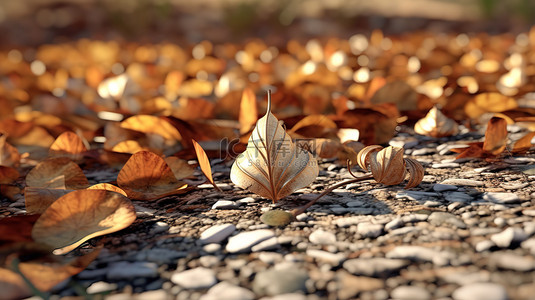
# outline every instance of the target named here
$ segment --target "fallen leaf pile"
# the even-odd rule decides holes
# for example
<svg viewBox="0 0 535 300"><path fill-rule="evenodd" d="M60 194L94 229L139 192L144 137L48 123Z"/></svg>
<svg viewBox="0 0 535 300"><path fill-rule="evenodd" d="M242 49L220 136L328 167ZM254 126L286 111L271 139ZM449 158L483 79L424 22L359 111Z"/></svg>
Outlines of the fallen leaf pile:
<svg viewBox="0 0 535 300"><path fill-rule="evenodd" d="M139 205L158 205L161 198L179 199L205 179L217 189L222 172L211 173L215 158L232 165L230 178L235 185L276 202L314 181L319 171L317 160L325 158L349 163L348 169L356 164L371 174L353 180L373 179L380 184L396 185L406 180L408 189L422 182L424 170L418 162L404 157L402 148L376 146L388 144L400 130L441 138L477 130L487 123L485 139L455 150L460 158L498 159L532 150L535 132L535 28L516 35L407 33L397 36L386 36L380 29L346 39L333 37L304 40L280 40L273 45L261 39L252 39L242 43L215 43L205 40L193 45L180 45L167 42L152 44L84 39L32 47L3 47L0 53L0 191L4 216L0 221L1 238L0 289L8 297L21 297L31 294L30 287L44 292L59 282L82 270L99 252L71 259L53 254L64 254L75 249L91 238L120 231L135 222L133 200ZM24 202L27 215L13 217L8 205ZM108 180L96 180L86 174L104 170L118 177ZM522 137L513 141L507 130L512 125ZM288 223L293 217L287 213L271 217ZM262 100L266 90L272 90L267 104ZM194 171L197 164L204 177L198 179ZM34 260L27 259L26 252L37 253ZM76 255L86 250L78 248Z"/></svg>

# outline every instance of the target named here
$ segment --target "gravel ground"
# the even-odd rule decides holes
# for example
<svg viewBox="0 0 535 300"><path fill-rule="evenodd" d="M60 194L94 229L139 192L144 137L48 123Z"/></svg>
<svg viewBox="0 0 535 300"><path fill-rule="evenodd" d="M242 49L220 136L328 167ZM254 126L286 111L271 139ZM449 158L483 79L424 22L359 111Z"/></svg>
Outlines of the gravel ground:
<svg viewBox="0 0 535 300"><path fill-rule="evenodd" d="M472 160L457 161L449 148L463 142L458 140L417 138L401 134L390 143L405 146L407 156L418 159L426 168L426 177L416 189L404 190L402 186L383 186L371 181L359 182L334 190L285 228L274 228L261 223L260 214L273 208L291 209L304 204L327 186L351 177L345 167L333 161L322 161L319 177L311 186L300 190L275 205L236 187L229 180L230 162L214 165L214 177L223 191L219 193L206 183L181 198L169 197L151 203L135 202L138 218L128 229L85 243L78 252L104 242L105 248L86 270L73 277L71 283L58 286L53 293L58 296L75 296L80 288L89 294L106 295L105 299L415 299L535 299L535 220L535 190L532 184L535 177L529 168L535 164L533 153L491 161ZM100 171L86 174L90 180L99 181L114 178L116 174ZM21 210L20 202L9 205L10 214ZM468 140L478 136L464 135L459 137Z"/></svg>

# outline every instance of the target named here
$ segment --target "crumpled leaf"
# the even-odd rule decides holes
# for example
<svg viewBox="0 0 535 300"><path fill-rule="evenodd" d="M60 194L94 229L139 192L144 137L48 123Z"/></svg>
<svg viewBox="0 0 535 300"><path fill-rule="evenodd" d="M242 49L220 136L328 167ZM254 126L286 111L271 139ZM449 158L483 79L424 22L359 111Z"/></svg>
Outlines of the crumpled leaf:
<svg viewBox="0 0 535 300"><path fill-rule="evenodd" d="M488 121L484 142L477 142L469 143L467 147L450 149L452 152L460 153L455 159L474 157L472 158L494 157L502 153L506 149L507 143L507 122L505 119L498 117L493 117Z"/></svg>
<svg viewBox="0 0 535 300"><path fill-rule="evenodd" d="M86 241L94 237L118 231L127 227L136 219L135 209L129 199L119 193L102 190L78 190L65 195L55 201L46 210L36 222L32 230L32 237L36 242L48 245L56 249L53 254L64 254L74 249Z"/></svg>
<svg viewBox="0 0 535 300"><path fill-rule="evenodd" d="M358 153L357 160L359 166L365 170L370 170L375 180L386 185L396 185L401 183L406 178L407 172L409 175L409 180L405 188L408 189L416 186L423 180L424 174L424 168L418 161L409 158L405 159L403 157L404 148L400 147L395 147L391 146L384 148L378 145L372 145L364 148Z"/></svg>
<svg viewBox="0 0 535 300"><path fill-rule="evenodd" d="M447 118L435 105L427 114L425 117L416 122L414 129L416 133L423 135L434 137L441 137L454 135L458 133L458 125L454 120Z"/></svg>
<svg viewBox="0 0 535 300"><path fill-rule="evenodd" d="M72 189L72 190L79 189L84 189L89 186L89 182L83 172L78 165L66 157L60 157L56 158L50 158L36 165L26 176L26 186L29 187L49 188Z"/></svg>
<svg viewBox="0 0 535 300"><path fill-rule="evenodd" d="M292 141L271 111L271 95L268 91L268 108L265 116L259 119L248 142L247 150L238 156L232 166L231 173L231 179L233 183L242 188L247 189L263 197L268 198L275 202L297 190L310 184L316 177L319 172L317 162L310 153L297 147Z"/></svg>
<svg viewBox="0 0 535 300"><path fill-rule="evenodd" d="M184 193L187 191L187 184L178 180L173 173L173 172L161 157L154 153L149 151L139 151L131 156L119 173L117 178L117 182L120 188L126 192L129 198L139 200L155 200L166 196Z"/></svg>

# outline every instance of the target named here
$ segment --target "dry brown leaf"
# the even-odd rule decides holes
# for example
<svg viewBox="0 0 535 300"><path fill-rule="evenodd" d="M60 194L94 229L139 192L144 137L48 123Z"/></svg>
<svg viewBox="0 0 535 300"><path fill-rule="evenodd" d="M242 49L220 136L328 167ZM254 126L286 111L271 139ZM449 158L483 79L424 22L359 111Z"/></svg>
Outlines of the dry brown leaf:
<svg viewBox="0 0 535 300"><path fill-rule="evenodd" d="M29 172L26 177L26 186L29 187L49 188L72 189L84 189L88 187L89 183L86 177L80 167L68 158L64 157L57 158L50 158L40 163Z"/></svg>
<svg viewBox="0 0 535 300"><path fill-rule="evenodd" d="M39 217L39 215L20 215L16 216L7 217L0 219L0 244L3 246L8 243L15 242L28 242L32 241L31 232L33 226L36 221Z"/></svg>
<svg viewBox="0 0 535 300"><path fill-rule="evenodd" d="M126 153L133 154L139 151L144 151L142 150L149 151L148 147L141 145L140 141L134 140L127 140L118 143L111 148L111 152Z"/></svg>
<svg viewBox="0 0 535 300"><path fill-rule="evenodd" d="M357 153L353 148L334 140L322 138L318 138L316 139L303 139L296 141L296 146L309 152L315 157L326 158L338 158L338 160L344 164L349 160L353 163L356 163Z"/></svg>
<svg viewBox="0 0 535 300"><path fill-rule="evenodd" d="M32 295L31 291L20 275L9 269L0 267L0 290L2 291L2 295L3 299L10 300L22 299L28 297Z"/></svg>
<svg viewBox="0 0 535 300"><path fill-rule="evenodd" d="M215 189L221 192L219 188L215 183L213 179L212 174L210 163L210 162L204 150L196 141L192 139L192 141L200 167L202 172L207 178L209 182L213 185Z"/></svg>
<svg viewBox="0 0 535 300"><path fill-rule="evenodd" d="M378 145L373 145L363 148L358 154L357 160L360 167L366 170L370 170L375 180L386 185L395 185L400 184L405 178L408 171L409 175L409 181L405 187L406 189L416 187L423 179L425 170L422 165L417 161L413 159L403 159L403 148L391 146L384 148Z"/></svg>
<svg viewBox="0 0 535 300"><path fill-rule="evenodd" d="M454 135L458 133L458 125L454 120L447 118L435 105L427 114L425 117L416 122L414 129L416 133L423 135L434 137L441 137Z"/></svg>
<svg viewBox="0 0 535 300"><path fill-rule="evenodd" d="M297 133L301 136L310 137L321 137L330 131L334 131L337 127L335 122L328 118L327 116L323 115L315 114L317 115L310 115L305 117L296 123L288 132L291 134Z"/></svg>
<svg viewBox="0 0 535 300"><path fill-rule="evenodd" d="M73 191L74 190L57 189L53 189L33 187L27 187L24 189L25 205L27 213L34 214L41 214L54 202L61 197Z"/></svg>
<svg viewBox="0 0 535 300"><path fill-rule="evenodd" d="M275 202L297 190L308 185L315 180L319 170L317 163L311 154L295 145L271 112L271 95L268 91L268 108L265 116L259 119L249 140L247 150L238 156L232 166L231 173L231 179L233 183L242 188L247 189L263 197L268 198Z"/></svg>
<svg viewBox="0 0 535 300"><path fill-rule="evenodd" d="M56 249L54 254L64 254L74 249L86 241L94 237L118 231L127 227L135 220L136 216L134 207L128 198L118 193L104 190L78 190L65 195L55 201L46 210L36 222L32 230L32 237L36 242L48 245Z"/></svg>
<svg viewBox="0 0 535 300"><path fill-rule="evenodd" d="M507 123L505 119L497 117L492 117L489 121L487 125L487 129L485 134L485 138L482 149L484 151L493 155L497 155L501 153L505 150L507 141Z"/></svg>
<svg viewBox="0 0 535 300"><path fill-rule="evenodd" d="M76 160L80 159L82 157L82 153L86 152L88 150L81 138L75 133L70 131L68 131L61 134L54 142L50 147L49 152L50 156L57 157L67 157Z"/></svg>
<svg viewBox="0 0 535 300"><path fill-rule="evenodd" d="M120 188L112 184L108 183L99 183L86 188L89 189L104 190L116 192L122 195L127 196L126 192Z"/></svg>
<svg viewBox="0 0 535 300"><path fill-rule="evenodd" d="M0 184L10 184L12 183L19 178L20 174L17 170L11 167L5 166L1 166L0 164Z"/></svg>
<svg viewBox="0 0 535 300"><path fill-rule="evenodd" d="M187 184L177 180L170 167L166 164L163 158L152 152L146 151L139 151L131 156L119 173L117 178L117 182L120 188L126 192L129 198L140 200L155 200L166 196L184 193L187 191Z"/></svg>
<svg viewBox="0 0 535 300"><path fill-rule="evenodd" d="M395 103L400 111L407 111L414 110L418 109L418 96L415 90L409 85L403 81L393 81L386 84L382 86L375 92L370 101L374 104L391 103Z"/></svg>
<svg viewBox="0 0 535 300"><path fill-rule="evenodd" d="M515 153L524 152L530 149L533 145L532 141L535 136L535 132L529 132L521 138L514 143L512 151L513 152Z"/></svg>
<svg viewBox="0 0 535 300"><path fill-rule="evenodd" d="M359 108L346 111L341 118L341 124L338 124L340 128L354 128L359 130L360 134L359 138L362 143L367 144L378 144L387 143L394 136L397 125L398 127L397 119L399 116L399 112L395 104L389 103L383 103L385 104L375 105L369 108Z"/></svg>
<svg viewBox="0 0 535 300"><path fill-rule="evenodd" d="M467 103L464 108L465 113L469 118L473 119L477 119L483 114L487 112L494 112L494 113L507 111L518 107L516 100L510 97L505 96L499 93L492 92L490 93L484 93L476 95L473 100Z"/></svg>
<svg viewBox="0 0 535 300"><path fill-rule="evenodd" d="M256 97L252 89L248 88L244 88L240 104L239 116L240 130L240 134L242 135L249 132L255 125L258 119L258 111L256 101Z"/></svg>
<svg viewBox="0 0 535 300"><path fill-rule="evenodd" d="M164 159L166 163L171 169L176 178L179 180L190 177L192 176L194 172L194 168L188 164L189 163L185 160L177 158L179 157L170 156L165 158Z"/></svg>
<svg viewBox="0 0 535 300"><path fill-rule="evenodd" d="M182 138L178 130L165 120L161 118L155 116L147 115L136 115L125 120L121 122L121 127L127 129L133 130L145 133L152 133L157 134L163 137L164 139L172 141L180 141Z"/></svg>
<svg viewBox="0 0 535 300"><path fill-rule="evenodd" d="M0 137L0 165L4 166L17 167L20 163L21 156L16 148L11 145L7 142L7 135L3 135L1 136Z"/></svg>

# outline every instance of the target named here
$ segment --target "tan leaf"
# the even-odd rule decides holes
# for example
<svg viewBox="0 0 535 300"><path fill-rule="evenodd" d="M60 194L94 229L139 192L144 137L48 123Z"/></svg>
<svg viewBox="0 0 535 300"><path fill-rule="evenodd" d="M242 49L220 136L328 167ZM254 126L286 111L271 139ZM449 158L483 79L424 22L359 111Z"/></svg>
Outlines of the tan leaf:
<svg viewBox="0 0 535 300"><path fill-rule="evenodd" d="M434 137L441 137L454 135L458 133L458 127L457 123L453 120L448 118L435 106L429 111L425 117L416 122L414 129L416 133L423 135Z"/></svg>
<svg viewBox="0 0 535 300"><path fill-rule="evenodd" d="M375 180L386 185L396 185L402 182L405 178L405 163L403 159L403 148L390 146L377 152L373 152L371 155L370 164L370 169Z"/></svg>
<svg viewBox="0 0 535 300"><path fill-rule="evenodd" d="M7 137L7 135L3 135L1 136L0 137L0 165L5 166L14 167L18 167L19 163L20 165L20 160L21 156L16 148L11 145L6 141Z"/></svg>
<svg viewBox="0 0 535 300"><path fill-rule="evenodd" d="M493 155L497 155L501 153L505 150L507 141L507 123L505 119L497 117L494 117L489 120L482 149L484 151Z"/></svg>
<svg viewBox="0 0 535 300"><path fill-rule="evenodd" d="M129 198L140 200L155 200L166 196L184 193L187 191L187 184L177 180L172 171L162 158L153 152L145 151L139 151L131 156L119 173L117 178L117 182L120 188L126 192Z"/></svg>
<svg viewBox="0 0 535 300"><path fill-rule="evenodd" d="M50 156L57 156L61 157L63 156L68 157L74 160L80 159L82 153L88 150L81 138L75 133L70 131L68 131L61 134L54 142L50 147L49 152Z"/></svg>
<svg viewBox="0 0 535 300"><path fill-rule="evenodd" d="M86 189L89 189L104 190L116 192L122 195L127 196L126 192L120 188L112 184L108 183L100 183L91 186Z"/></svg>
<svg viewBox="0 0 535 300"><path fill-rule="evenodd" d="M26 186L31 187L50 188L75 189L84 189L89 186L89 182L80 167L68 158L64 157L57 158L50 158L36 165L26 176Z"/></svg>
<svg viewBox="0 0 535 300"><path fill-rule="evenodd" d="M468 102L464 109L467 116L472 119L476 119L480 117L483 113L488 112L501 112L517 108L518 106L516 100L510 97L505 96L499 93L491 92L492 93L487 93L477 94L472 101Z"/></svg>
<svg viewBox="0 0 535 300"><path fill-rule="evenodd" d="M419 162L415 160L410 158L406 158L405 160L408 173L410 174L408 183L405 187L406 189L416 187L423 180L424 174L425 172L423 167Z"/></svg>
<svg viewBox="0 0 535 300"><path fill-rule="evenodd" d="M535 136L535 132L529 132L521 138L515 142L512 151L516 153L520 152L524 152L530 149L533 145L532 141Z"/></svg>
<svg viewBox="0 0 535 300"><path fill-rule="evenodd" d="M202 173L206 176L209 182L213 185L216 190L221 191L217 185L215 183L212 176L211 165L210 167L210 162L204 150L196 141L192 139L192 141L196 154Z"/></svg>
<svg viewBox="0 0 535 300"><path fill-rule="evenodd" d="M178 130L165 120L155 116L147 115L136 115L125 120L121 122L121 128L129 129L145 133L154 133L162 136L163 138L168 140L179 141L182 139L180 134Z"/></svg>
<svg viewBox="0 0 535 300"><path fill-rule="evenodd" d="M170 157L163 158L167 164L171 169L176 178L179 180L190 177L192 176L194 172L194 168L193 167L189 165L187 161L174 156L170 156Z"/></svg>
<svg viewBox="0 0 535 300"><path fill-rule="evenodd" d="M295 124L289 132L290 133L297 133L303 136L308 137L320 137L324 131L333 130L337 129L336 123L324 115L315 114L317 115L310 115L305 117Z"/></svg>
<svg viewBox="0 0 535 300"><path fill-rule="evenodd" d="M358 165L364 170L368 171L371 157L371 153L379 151L383 149L383 147L378 145L371 145L366 147L365 147L358 153L357 160Z"/></svg>
<svg viewBox="0 0 535 300"><path fill-rule="evenodd" d="M239 118L240 128L240 134L244 134L250 131L254 126L257 121L258 117L258 111L256 101L256 97L253 91L249 88L244 88L240 104Z"/></svg>
<svg viewBox="0 0 535 300"><path fill-rule="evenodd" d="M276 118L271 112L271 93L268 91L268 108L265 116L259 119L248 142L247 150L238 156L232 166L231 173L231 179L233 183L242 188L247 189L259 195L270 199L275 202L296 190L310 184L316 177L319 171L317 163L311 154L304 150L296 147Z"/></svg>
<svg viewBox="0 0 535 300"><path fill-rule="evenodd" d="M61 197L73 191L74 190L57 189L53 189L34 187L26 187L24 190L25 204L27 213L34 214L41 214L54 202Z"/></svg>
<svg viewBox="0 0 535 300"><path fill-rule="evenodd" d="M129 199L122 195L115 192L100 190L78 190L65 195L60 198L50 205L36 222L32 230L32 237L37 242L45 244L55 248L54 254L64 254L74 249L86 241L94 237L118 231L127 227L135 220L136 216L134 208Z"/></svg>
<svg viewBox="0 0 535 300"><path fill-rule="evenodd" d="M5 166L1 166L0 164L0 184L10 184L12 183L19 178L20 174L17 170L11 167Z"/></svg>

